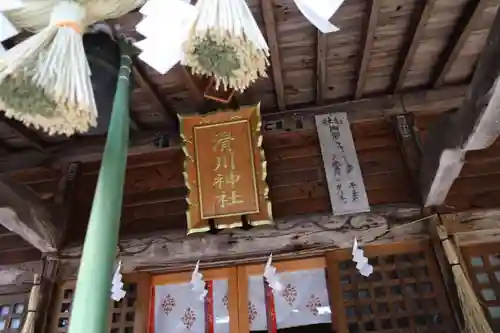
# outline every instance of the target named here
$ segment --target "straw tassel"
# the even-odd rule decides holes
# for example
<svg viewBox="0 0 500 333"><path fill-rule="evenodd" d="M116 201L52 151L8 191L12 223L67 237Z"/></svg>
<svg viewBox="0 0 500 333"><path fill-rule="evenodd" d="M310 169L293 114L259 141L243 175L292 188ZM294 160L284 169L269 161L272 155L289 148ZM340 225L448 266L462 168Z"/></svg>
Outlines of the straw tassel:
<svg viewBox="0 0 500 333"><path fill-rule="evenodd" d="M17 27L37 31L37 33L5 52L0 63L0 110L4 111L6 117L15 119L25 124L44 131L51 135L63 134L68 136L78 133L84 133L97 125L98 113L92 85L90 69L83 44L82 35L90 24L103 20L118 17L141 5L144 0L123 0L119 2L114 0L86 1L52 0L25 0L23 7L5 12L6 17Z"/></svg>
<svg viewBox="0 0 500 333"><path fill-rule="evenodd" d="M441 225L437 225L437 234L443 247L447 259L451 266L458 293L458 297L461 304L462 311L464 318L466 332L473 333L493 333L493 332L486 318L478 298L469 281L464 270L460 264L459 257L453 244L449 239L446 229Z"/></svg>

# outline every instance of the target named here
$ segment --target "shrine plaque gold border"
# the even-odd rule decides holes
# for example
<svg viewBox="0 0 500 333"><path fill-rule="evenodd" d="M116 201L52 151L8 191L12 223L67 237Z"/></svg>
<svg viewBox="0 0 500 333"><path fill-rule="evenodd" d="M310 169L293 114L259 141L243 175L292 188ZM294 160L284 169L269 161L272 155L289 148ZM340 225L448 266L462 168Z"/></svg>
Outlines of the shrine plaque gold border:
<svg viewBox="0 0 500 333"><path fill-rule="evenodd" d="M222 214L224 215L205 216L202 208L203 204L201 192L202 192L202 187L200 183L198 183L198 197L200 210L200 214L202 219L213 219L226 217L246 215L250 214L259 213L260 209L260 202L258 198L258 191L257 186L255 165L254 150L252 144L253 142L251 132L251 125L247 118L242 120L230 121L221 123L202 125L197 126L193 127L193 134L194 144L197 148L196 131L201 130L206 128L210 128L232 124L247 123L248 148L251 153L251 163L253 166L252 181L252 185L254 193L255 201L257 205L257 210L236 213ZM200 179L200 170L198 160L195 148L195 161L196 165L197 179Z"/></svg>
<svg viewBox="0 0 500 333"><path fill-rule="evenodd" d="M178 115L179 119L181 136L181 146L185 156L183 173L185 182L188 192L186 199L188 206L186 213L186 217L188 234L199 232L205 232L210 230L209 221L201 218L201 207L199 204L198 185L198 175L195 160L196 156L194 140L194 128L197 126L232 122L244 120L248 121L250 128L249 132L253 155L255 184L256 186L259 212L246 215L250 225L256 226L258 225L273 224L271 203L269 199L269 189L266 181L267 175L265 154L262 145L263 139L261 131L260 104L253 106L244 106L237 110L218 110L202 115ZM241 227L242 224L240 216L245 214L238 214L214 219L217 227L222 228L228 228Z"/></svg>

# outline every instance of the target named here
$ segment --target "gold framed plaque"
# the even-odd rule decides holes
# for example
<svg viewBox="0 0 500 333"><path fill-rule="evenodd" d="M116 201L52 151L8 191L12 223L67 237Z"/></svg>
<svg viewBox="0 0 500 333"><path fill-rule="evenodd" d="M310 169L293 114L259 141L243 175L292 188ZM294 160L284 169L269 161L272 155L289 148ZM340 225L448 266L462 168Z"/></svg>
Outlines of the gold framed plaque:
<svg viewBox="0 0 500 333"><path fill-rule="evenodd" d="M210 230L209 220L213 219L215 226L219 228L241 227L243 215L251 225L272 224L271 206L268 196L269 191L266 181L266 164L264 152L262 148L262 140L260 114L260 106L243 107L238 110L218 111L203 115L179 116L183 150L185 155L184 172L185 182L188 189L188 209L186 213L188 228L188 233L201 232Z"/></svg>

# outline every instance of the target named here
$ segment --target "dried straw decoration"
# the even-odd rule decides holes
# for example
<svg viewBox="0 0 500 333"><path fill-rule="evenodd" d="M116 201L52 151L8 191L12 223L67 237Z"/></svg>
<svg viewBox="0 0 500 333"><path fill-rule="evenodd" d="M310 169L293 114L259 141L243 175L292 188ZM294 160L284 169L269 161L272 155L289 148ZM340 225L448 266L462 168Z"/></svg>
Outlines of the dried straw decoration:
<svg viewBox="0 0 500 333"><path fill-rule="evenodd" d="M95 22L120 16L142 4L143 0L29 0L24 0L24 7L3 13L18 27L30 30L41 29L34 35L4 53L0 59L0 110L4 111L7 117L16 119L29 126L44 130L51 135L58 134L70 135L88 131L90 127L96 126L98 114L90 77L91 73L83 45L82 35L87 27Z"/></svg>
<svg viewBox="0 0 500 333"><path fill-rule="evenodd" d="M189 66L194 74L213 76L215 80L215 88L222 86L225 90L232 89L243 91L252 83L260 77L266 76L266 69L269 64L268 58L269 50L266 42L245 0L199 0L197 4L198 16L192 28L188 39L183 45L185 56L183 64Z"/></svg>
<svg viewBox="0 0 500 333"><path fill-rule="evenodd" d="M465 331L469 333L493 333L493 332L486 318L478 298L460 263L455 247L448 237L446 229L441 225L437 225L437 235L438 235L449 263L451 267L455 282L462 311L464 317Z"/></svg>

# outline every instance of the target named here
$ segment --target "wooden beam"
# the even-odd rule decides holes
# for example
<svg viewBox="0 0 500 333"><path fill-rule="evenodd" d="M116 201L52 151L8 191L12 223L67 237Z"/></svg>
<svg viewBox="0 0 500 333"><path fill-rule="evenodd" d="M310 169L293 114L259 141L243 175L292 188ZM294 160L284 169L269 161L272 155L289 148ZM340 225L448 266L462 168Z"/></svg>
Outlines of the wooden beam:
<svg viewBox="0 0 500 333"><path fill-rule="evenodd" d="M2 122L13 131L20 137L28 143L31 147L40 152L45 153L46 151L45 147L46 145L40 137L32 130L21 123L15 120L2 116Z"/></svg>
<svg viewBox="0 0 500 333"><path fill-rule="evenodd" d="M374 40L377 25L378 21L378 17L380 8L380 0L371 0L368 2L368 7L367 18L360 45L361 45L361 54L358 72L358 76L354 95L355 99L361 98L364 88L366 80L368 66L369 62L375 39Z"/></svg>
<svg viewBox="0 0 500 333"><path fill-rule="evenodd" d="M184 80L187 88L190 92L190 96L193 98L197 109L201 111L205 103L204 92L200 86L200 81L197 77L193 76L187 68L183 66L179 66L177 70L181 71L185 79Z"/></svg>
<svg viewBox="0 0 500 333"><path fill-rule="evenodd" d="M173 128L177 128L178 119L176 114L174 110L167 105L161 98L159 94L154 86L149 80L142 67L139 63L135 63L132 68L133 79L137 82L138 86L146 92L149 96L151 101L166 121L168 121Z"/></svg>
<svg viewBox="0 0 500 333"><path fill-rule="evenodd" d="M487 44L480 57L470 86L463 103L458 112L438 122L434 127L430 129L424 146L420 180L425 206L437 206L443 203L454 181L462 169L467 151L484 149L493 143L499 135L498 123L500 119L500 86L499 82L500 68L500 16L500 10L498 10L488 37Z"/></svg>
<svg viewBox="0 0 500 333"><path fill-rule="evenodd" d="M7 176L2 176L0 179L0 222L4 227L20 236L41 252L53 252L58 250L58 240L61 236L60 230L53 222L49 212L38 197L35 192L23 184Z"/></svg>
<svg viewBox="0 0 500 333"><path fill-rule="evenodd" d="M439 57L436 65L433 71L433 75L431 81L432 86L439 87L444 85L446 76L450 69L451 68L469 37L477 22L481 17L488 4L488 0L471 0L465 7L461 16L451 36L448 38L448 42L444 50Z"/></svg>
<svg viewBox="0 0 500 333"><path fill-rule="evenodd" d="M284 129L276 124L281 123L297 124L297 119L301 120L302 127L298 126L286 128L286 130L300 130L307 127L307 123L314 124L314 115L332 112L347 112L351 123L355 123L385 118L404 113L404 109L401 103L401 98L405 99L405 107L407 111L418 114L440 113L458 108L462 103L465 90L465 86L458 86L435 90L419 91L397 95L390 95L311 107L264 114L262 127L264 135L264 141L266 136ZM23 152L11 154L4 157L0 155L0 172L10 172L21 169L25 169L42 165L50 165L57 169L67 163L80 161L84 162L97 161L101 159L105 140L101 137L82 137L76 142L69 142L47 149L51 155L34 152ZM158 131L141 131L131 137L129 148L129 156L147 153L158 150L154 143ZM175 136L166 141L164 150L173 148L178 149L179 138Z"/></svg>
<svg viewBox="0 0 500 333"><path fill-rule="evenodd" d="M14 264L0 265L0 286L10 285L8 291L12 292L14 284L20 288L23 284L25 288L33 283L33 273L41 273L43 269L43 265L41 260L35 260ZM0 294L2 294L2 290L0 287Z"/></svg>
<svg viewBox="0 0 500 333"><path fill-rule="evenodd" d="M282 74L281 59L279 51L278 41L276 31L276 25L272 0L261 0L261 8L264 21L267 40L269 46L270 52L272 75L278 110L282 111L286 109L286 103L283 80Z"/></svg>
<svg viewBox="0 0 500 333"><path fill-rule="evenodd" d="M391 92L399 91L403 88L404 82L410 67L413 62L414 57L422 39L425 28L435 4L437 0L427 0L418 5L408 29L407 37L405 39L405 43L401 49L397 65L396 65L390 90Z"/></svg>
<svg viewBox="0 0 500 333"><path fill-rule="evenodd" d="M415 195L416 198L419 202L421 198L419 191L419 182L418 182L421 154L420 148L417 135L415 131L414 118L414 114L408 113L410 114L404 114L393 117L393 124L400 149L402 153L404 161L410 177L412 187L412 191Z"/></svg>
<svg viewBox="0 0 500 333"><path fill-rule="evenodd" d="M450 303L452 312L456 323L460 329L460 331L463 331L462 322L461 318L463 317L462 310L458 296L457 288L450 265L445 253L442 243L441 236L438 232L438 228L442 226L440 221L440 217L436 215L426 224L429 233L431 237L433 248L444 284Z"/></svg>
<svg viewBox="0 0 500 333"><path fill-rule="evenodd" d="M76 200L75 193L76 183L81 174L80 163L76 162L68 164L66 168L62 169L61 176L59 180L57 190L54 196L54 203L53 216L55 223L60 231L60 235L62 238L57 240L58 248L65 244L65 235L68 225L71 223L70 219L72 215L73 209L77 203Z"/></svg>
<svg viewBox="0 0 500 333"><path fill-rule="evenodd" d="M317 63L316 74L317 78L316 91L316 104L321 106L324 102L326 89L326 78L327 66L326 62L327 54L327 35L323 33L319 30L317 30Z"/></svg>
<svg viewBox="0 0 500 333"><path fill-rule="evenodd" d="M352 239L356 237L365 243L385 241L390 242L399 237L392 234L389 225L397 225L403 238L410 235L403 227L409 220L420 217L420 208L415 206L404 207L384 207L371 213L340 217L329 214L296 217L292 219L280 219L275 225L258 227L247 230L236 229L224 230L215 235L206 233L186 236L185 231L169 231L165 234L158 234L130 239L120 240L121 258L125 271L130 271L140 268L145 270L164 269L172 268L178 270L199 260L205 265L218 266L229 260L235 263L263 262L271 252L278 257L288 258L313 254L320 255L328 248L346 248L352 246ZM60 259L73 264L76 269L81 253L81 246L73 246L62 250Z"/></svg>

